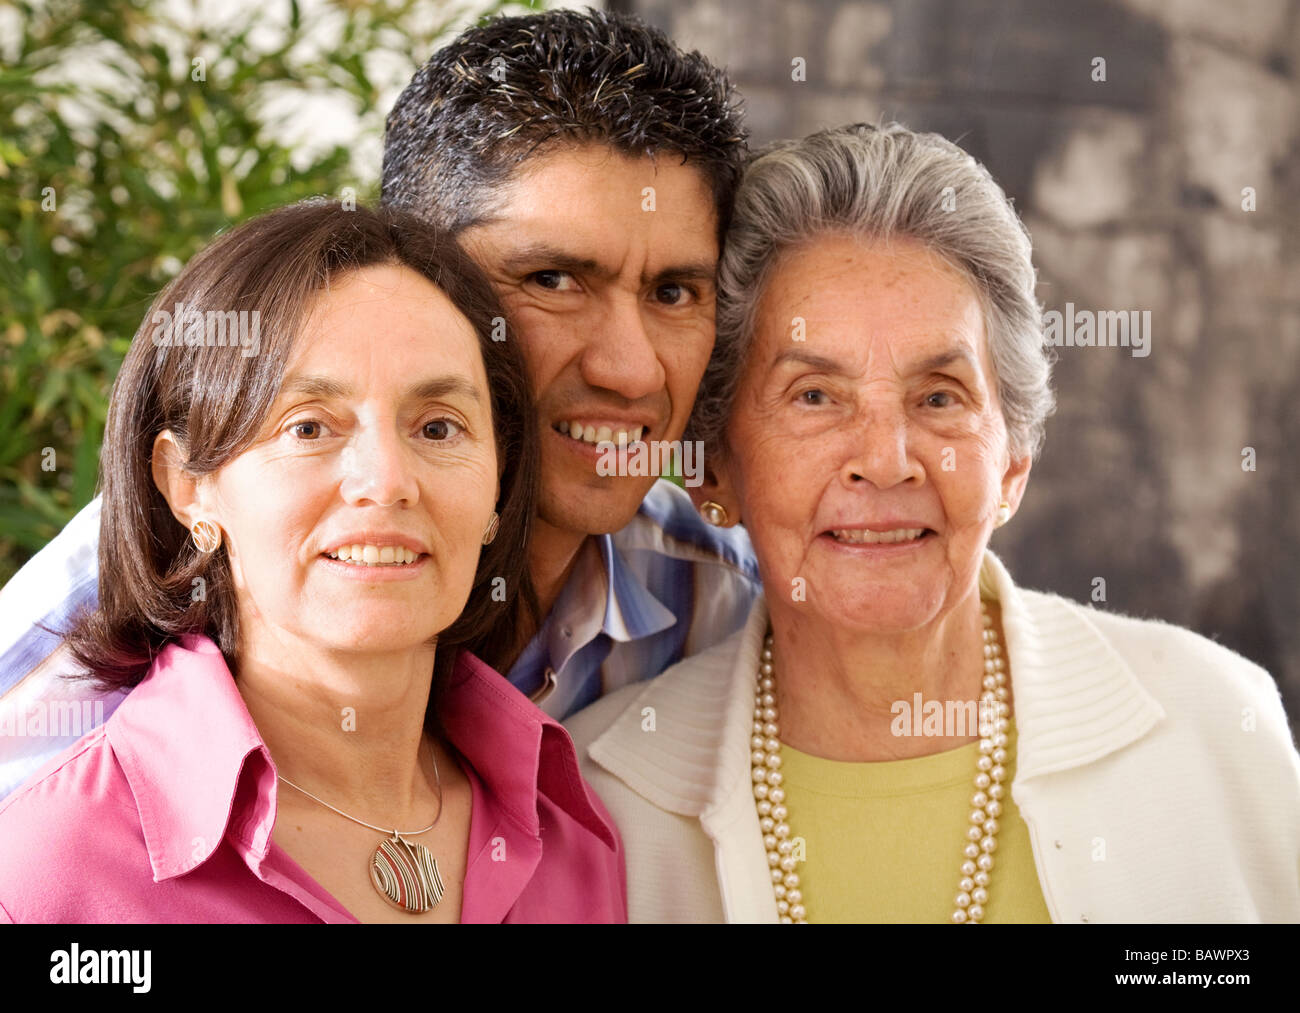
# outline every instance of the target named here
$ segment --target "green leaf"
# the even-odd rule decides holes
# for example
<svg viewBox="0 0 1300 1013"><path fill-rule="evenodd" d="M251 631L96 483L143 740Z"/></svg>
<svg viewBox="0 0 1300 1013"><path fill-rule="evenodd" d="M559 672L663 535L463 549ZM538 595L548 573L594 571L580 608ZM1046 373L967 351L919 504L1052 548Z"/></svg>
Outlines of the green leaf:
<svg viewBox="0 0 1300 1013"><path fill-rule="evenodd" d="M57 401L63 398L67 388L68 376L63 370L53 369L47 375L39 390L33 407L31 421L34 425L44 421Z"/></svg>

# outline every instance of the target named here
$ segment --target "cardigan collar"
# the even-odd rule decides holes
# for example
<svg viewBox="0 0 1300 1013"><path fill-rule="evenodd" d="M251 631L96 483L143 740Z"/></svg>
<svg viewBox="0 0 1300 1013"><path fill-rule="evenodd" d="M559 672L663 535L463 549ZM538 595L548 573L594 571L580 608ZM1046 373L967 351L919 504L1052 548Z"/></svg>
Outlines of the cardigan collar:
<svg viewBox="0 0 1300 1013"><path fill-rule="evenodd" d="M768 618L764 598L758 598L744 627L726 640L690 658L652 680L589 749L591 758L661 809L714 824L754 814L750 789L750 744L754 679ZM979 576L981 594L999 600L1016 710L1018 740L1015 786L1040 776L1092 763L1142 737L1164 717L1164 710L1091 623L1086 610L1063 598L1018 589L1000 560L987 550Z"/></svg>

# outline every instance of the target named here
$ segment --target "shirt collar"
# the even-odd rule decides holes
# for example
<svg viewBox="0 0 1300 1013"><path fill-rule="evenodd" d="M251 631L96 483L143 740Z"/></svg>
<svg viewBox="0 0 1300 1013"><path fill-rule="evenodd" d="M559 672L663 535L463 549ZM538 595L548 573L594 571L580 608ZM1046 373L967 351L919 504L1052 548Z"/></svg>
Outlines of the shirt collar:
<svg viewBox="0 0 1300 1013"><path fill-rule="evenodd" d="M135 688L107 722L106 733L135 798L155 880L159 882L191 871L209 858L230 829L257 857L264 857L270 843L276 804L276 775L270 757L217 645L206 637L188 635L160 651L147 677Z"/></svg>
<svg viewBox="0 0 1300 1013"><path fill-rule="evenodd" d="M587 749L591 758L661 809L706 820L729 809L737 794L749 792L750 768L749 742L757 664L768 621L765 600L758 598L745 626L727 639L673 667L645 687ZM1085 608L1053 595L1027 593L1016 588L1002 563L989 551L980 572L981 591L994 594L1000 601L1016 709L1017 737L1016 782L1091 763L1143 736L1164 717L1164 710L1090 621ZM646 707L656 714L656 734L647 736L641 729Z"/></svg>
<svg viewBox="0 0 1300 1013"><path fill-rule="evenodd" d="M572 572L546 621L546 635L551 666L559 672L575 653L602 633L619 643L650 636L674 625L678 618L636 576L623 557L610 533L587 538L580 550Z"/></svg>
<svg viewBox="0 0 1300 1013"><path fill-rule="evenodd" d="M247 861L261 861L269 849L276 810L278 782L274 765L217 645L207 637L188 635L162 649L149 672L106 723L106 733L135 797L156 883L190 872L208 859L230 831L248 850ZM531 837L539 837L538 796L543 794L613 849L619 847L613 830L595 809L579 770L576 754L567 733L494 670L469 652L461 651L442 703L441 716L451 742L472 764L502 811Z"/></svg>
<svg viewBox="0 0 1300 1013"><path fill-rule="evenodd" d="M674 625L677 620L677 616L638 580L619 550L612 535L606 534L598 539L610 591L607 599L602 631L616 641L629 641L652 635Z"/></svg>
<svg viewBox="0 0 1300 1013"><path fill-rule="evenodd" d="M543 795L614 850L619 846L613 830L593 805L590 791L580 774L576 752L566 731L491 667L467 651L462 651L439 706L439 716L453 745L470 762L504 813L522 830L533 837L539 837L538 797Z"/></svg>

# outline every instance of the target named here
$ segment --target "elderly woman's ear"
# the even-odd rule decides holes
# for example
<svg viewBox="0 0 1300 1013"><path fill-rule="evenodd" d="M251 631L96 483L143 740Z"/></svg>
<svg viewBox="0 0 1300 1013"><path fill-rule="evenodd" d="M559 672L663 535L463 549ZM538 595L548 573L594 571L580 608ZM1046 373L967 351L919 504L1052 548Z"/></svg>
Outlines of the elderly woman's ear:
<svg viewBox="0 0 1300 1013"><path fill-rule="evenodd" d="M185 449L170 430L165 430L155 438L151 460L151 469L154 482L178 521L188 529L192 528L195 522L204 517L198 478L187 471L184 466L186 458Z"/></svg>
<svg viewBox="0 0 1300 1013"><path fill-rule="evenodd" d="M1005 519L999 517L999 526L1006 523L1017 512L1024 493L1032 466L1032 455L1026 455L1021 458L1012 458L1003 476L1001 484L1002 502L1007 508Z"/></svg>
<svg viewBox="0 0 1300 1013"><path fill-rule="evenodd" d="M726 461L722 455L716 455L711 458L706 455L703 461L702 482L697 486L688 486L687 490L696 509L706 521L720 527L728 527L741 522L739 501L735 493L731 474Z"/></svg>

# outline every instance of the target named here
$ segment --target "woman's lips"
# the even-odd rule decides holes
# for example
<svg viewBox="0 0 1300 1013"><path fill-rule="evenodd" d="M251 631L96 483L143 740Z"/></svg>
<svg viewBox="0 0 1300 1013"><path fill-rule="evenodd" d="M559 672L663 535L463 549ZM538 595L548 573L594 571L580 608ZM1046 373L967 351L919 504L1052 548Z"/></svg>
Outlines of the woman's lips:
<svg viewBox="0 0 1300 1013"><path fill-rule="evenodd" d="M899 544L918 540L931 530L921 525L900 525L884 530L875 530L864 528L833 529L828 533L837 541L847 544Z"/></svg>
<svg viewBox="0 0 1300 1013"><path fill-rule="evenodd" d="M347 579L375 582L411 580L421 576L430 558L427 554L421 554L409 563L379 563L371 564L343 561L322 553L317 557L330 571Z"/></svg>
<svg viewBox="0 0 1300 1013"><path fill-rule="evenodd" d="M922 527L911 527L877 531L859 528L853 529L833 529L818 536L827 540L838 548L855 553L905 553L924 545L935 536L934 530Z"/></svg>
<svg viewBox="0 0 1300 1013"><path fill-rule="evenodd" d="M350 562L354 565L404 565L412 563L421 555L420 551L411 549L402 545L349 543L341 545L336 549L328 551L323 555L346 562Z"/></svg>

